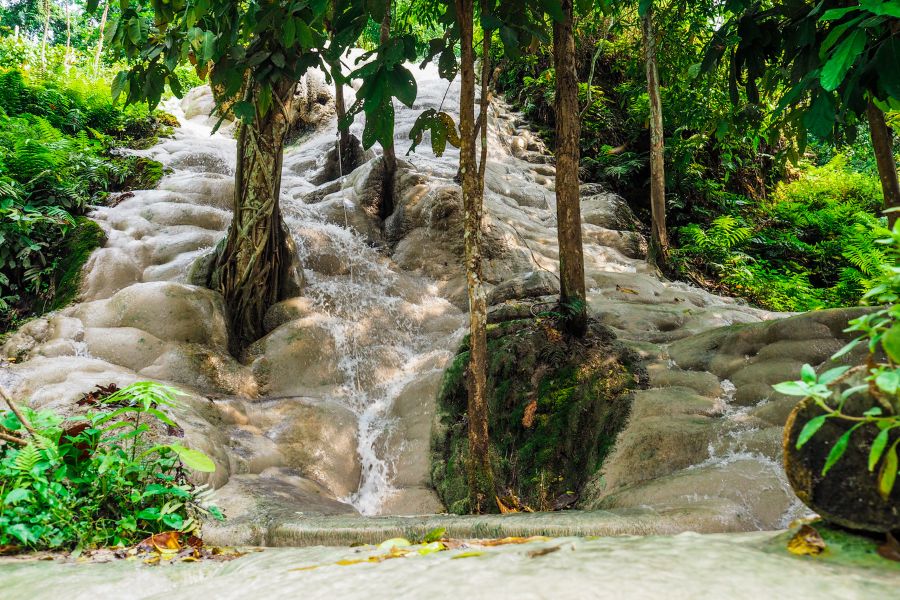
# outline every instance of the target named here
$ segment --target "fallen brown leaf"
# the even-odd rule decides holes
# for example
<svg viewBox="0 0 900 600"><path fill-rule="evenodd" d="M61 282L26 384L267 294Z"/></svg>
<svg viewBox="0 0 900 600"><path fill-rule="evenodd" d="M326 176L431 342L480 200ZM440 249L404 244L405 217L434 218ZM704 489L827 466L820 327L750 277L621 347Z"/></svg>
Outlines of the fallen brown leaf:
<svg viewBox="0 0 900 600"><path fill-rule="evenodd" d="M787 548L789 552L798 555L817 555L822 553L826 548L826 544L824 540L816 529L809 525L803 525L791 539L788 543Z"/></svg>

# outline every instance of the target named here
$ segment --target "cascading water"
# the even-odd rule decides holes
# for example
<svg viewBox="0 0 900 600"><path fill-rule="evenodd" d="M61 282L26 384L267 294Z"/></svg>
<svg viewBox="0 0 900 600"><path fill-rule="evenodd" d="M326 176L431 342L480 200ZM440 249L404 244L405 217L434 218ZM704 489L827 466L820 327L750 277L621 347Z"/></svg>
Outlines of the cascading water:
<svg viewBox="0 0 900 600"><path fill-rule="evenodd" d="M458 222L457 149L434 157L426 139L416 154L403 158L396 211L385 226L372 213L375 158L336 182L316 184L336 139L334 118L319 118L318 127L285 151L280 204L307 277L303 293L266 319L267 334L239 363L226 355L223 312L214 293L189 283L194 265L220 241L231 217L235 145L230 125L210 136L212 99L207 87L164 105L182 123L173 136L140 153L160 161L170 170L157 189L137 191L92 214L108 233L108 243L94 254L85 272L82 301L53 317L30 324L10 342L30 357L0 375L39 405L62 404L99 384L152 378L174 383L196 398L184 427L192 443L212 454L221 468L212 482L251 522L289 520L298 514L405 514L442 511L430 484L429 441L440 378L464 333L465 288L459 253L462 237ZM638 226L624 201L592 184L584 185L582 204L588 301L595 316L665 372L679 371L681 379L653 384L665 392L691 385L707 396L685 403L686 414L673 419L670 408L650 395L646 421L635 421L619 437L621 451L611 457L619 471L603 475L618 504L602 508L660 507L677 511L711 497L701 520L682 520L682 528L710 530L773 527L795 514L797 505L776 462L780 422L760 420L758 402L734 409L725 377L664 361L674 341L734 323L757 322L774 316L682 284L662 281L645 263ZM495 99L489 116L485 203L486 281L493 285L527 281L536 271L551 279L558 258L552 158L527 123ZM415 72L419 94L414 108L396 106L395 143L401 157L410 144L408 134L421 110L435 107L457 114L459 86L440 79L435 67ZM661 455L672 463L648 479L639 477L661 461L644 458L668 435L672 441ZM765 489L761 495L746 498L734 492L734 480ZM279 506L245 507L244 498L283 498ZM327 103L315 96L310 103L321 110ZM665 424L649 438L642 431ZM705 440L697 449L682 440ZM359 137L360 122L350 128Z"/></svg>

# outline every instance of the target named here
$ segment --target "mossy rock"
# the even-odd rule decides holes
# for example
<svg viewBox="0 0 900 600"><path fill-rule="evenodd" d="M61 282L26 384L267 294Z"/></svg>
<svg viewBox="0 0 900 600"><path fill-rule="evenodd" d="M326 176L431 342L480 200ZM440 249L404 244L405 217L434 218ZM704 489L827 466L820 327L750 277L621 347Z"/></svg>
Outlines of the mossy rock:
<svg viewBox="0 0 900 600"><path fill-rule="evenodd" d="M75 300L80 290L84 266L95 249L103 246L106 241L106 236L102 229L97 223L86 217L77 217L75 229L63 240L64 247L57 270L56 291L49 310L57 310L66 306Z"/></svg>
<svg viewBox="0 0 900 600"><path fill-rule="evenodd" d="M638 364L637 356L618 344L610 330L593 322L585 339L578 340L565 335L552 318L514 320L488 327L488 394L491 456L497 494L511 499L513 506L547 511L573 502L588 479L600 469L631 409L631 391L646 384L646 374ZM438 412L432 448L432 482L449 512L460 514L470 511L466 473L468 451L466 373L469 357L467 339L446 373L438 399ZM496 511L498 507L492 503L485 508Z"/></svg>
<svg viewBox="0 0 900 600"><path fill-rule="evenodd" d="M882 557L877 550L885 541L885 536L863 535L850 531L827 521L819 520L809 524L821 537L826 547L820 554L790 554L800 560L824 562L838 566L893 570L900 571L900 562ZM766 546L766 551L780 554L789 553L788 544L800 528L794 528L773 538Z"/></svg>
<svg viewBox="0 0 900 600"><path fill-rule="evenodd" d="M846 451L825 476L822 471L831 450L837 442L855 423L843 420L827 419L820 429L800 449L796 448L797 439L805 424L824 412L810 398L800 402L788 418L784 431L784 461L786 474L799 499L821 516L844 527L857 530L884 532L900 529L900 485L895 485L889 497L883 499L878 490L878 469L868 470L868 456L873 442L879 431L874 425L864 425L851 434ZM851 397L844 406L845 414L860 415L871 405L862 397ZM900 430L890 435L887 448L892 446L900 436Z"/></svg>
<svg viewBox="0 0 900 600"><path fill-rule="evenodd" d="M120 185L116 186L115 191L140 190L155 189L165 173L163 164L157 161L144 157L125 157L127 173L126 176Z"/></svg>

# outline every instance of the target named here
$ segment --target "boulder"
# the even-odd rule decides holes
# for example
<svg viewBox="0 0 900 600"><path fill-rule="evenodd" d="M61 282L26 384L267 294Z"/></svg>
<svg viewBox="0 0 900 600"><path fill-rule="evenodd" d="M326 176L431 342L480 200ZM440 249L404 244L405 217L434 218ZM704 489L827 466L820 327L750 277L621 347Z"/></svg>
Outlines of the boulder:
<svg viewBox="0 0 900 600"><path fill-rule="evenodd" d="M807 422L824 413L811 399L803 399L790 415L784 429L784 466L789 480L797 495L807 506L827 520L851 529L878 532L885 532L900 529L900 485L895 485L887 499L878 493L878 468L871 472L868 468L868 458L872 443L879 431L874 425L864 425L852 433L845 453L832 467L826 475L821 475L827 457L839 438L853 426L853 422L833 418L827 419L823 425L801 449L796 448L797 438ZM867 407L866 400L852 396L844 407L845 414L860 415ZM900 437L900 430L895 429L889 436L887 448L895 444Z"/></svg>

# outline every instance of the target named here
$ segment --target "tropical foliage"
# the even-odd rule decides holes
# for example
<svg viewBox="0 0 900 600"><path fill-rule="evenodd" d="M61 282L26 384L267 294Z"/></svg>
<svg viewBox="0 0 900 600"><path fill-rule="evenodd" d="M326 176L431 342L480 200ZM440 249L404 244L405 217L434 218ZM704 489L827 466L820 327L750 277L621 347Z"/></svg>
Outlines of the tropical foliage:
<svg viewBox="0 0 900 600"><path fill-rule="evenodd" d="M181 430L168 414L177 407L176 390L153 383L145 382L89 394L80 403L88 406L86 414L66 418L51 410L35 411L9 404L9 410L0 414L0 432L7 443L0 448L0 546L18 546L30 549L83 549L101 546L130 545L155 533L174 530L187 533L198 531L201 515L223 516L217 508L207 503L205 489L188 483L188 471L212 472L216 465L202 453L177 443L156 443L160 435L178 436Z"/></svg>

